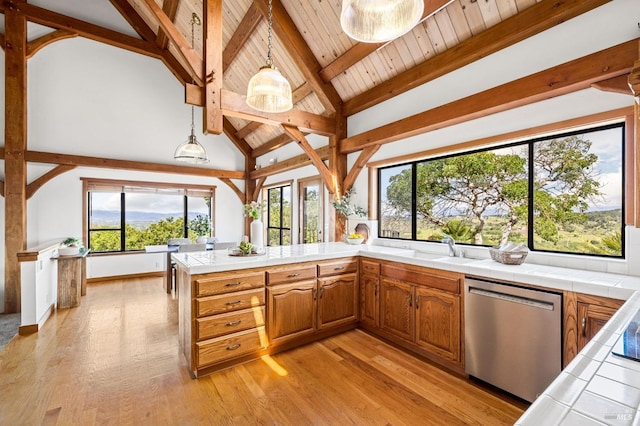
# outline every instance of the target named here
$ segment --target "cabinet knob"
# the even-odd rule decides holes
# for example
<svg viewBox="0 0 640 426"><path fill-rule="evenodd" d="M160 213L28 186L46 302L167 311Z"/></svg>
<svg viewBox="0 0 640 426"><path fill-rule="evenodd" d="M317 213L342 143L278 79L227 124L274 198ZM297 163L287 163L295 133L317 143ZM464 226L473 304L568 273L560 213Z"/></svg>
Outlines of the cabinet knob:
<svg viewBox="0 0 640 426"><path fill-rule="evenodd" d="M412 295L409 295L408 298L408 306L411 307L412 305Z"/></svg>
<svg viewBox="0 0 640 426"><path fill-rule="evenodd" d="M227 347L226 350L235 350L241 347L241 345L242 344L238 343L237 344L230 346Z"/></svg>

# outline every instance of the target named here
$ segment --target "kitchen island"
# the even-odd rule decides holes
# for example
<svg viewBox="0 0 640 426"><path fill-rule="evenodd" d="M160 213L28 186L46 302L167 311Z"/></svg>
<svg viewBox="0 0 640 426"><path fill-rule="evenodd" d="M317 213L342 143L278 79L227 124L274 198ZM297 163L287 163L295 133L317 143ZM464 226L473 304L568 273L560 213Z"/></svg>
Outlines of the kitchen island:
<svg viewBox="0 0 640 426"><path fill-rule="evenodd" d="M488 259L451 258L441 252L435 253L376 245L353 246L342 243L317 244L276 247L268 247L264 255L251 257L230 257L226 251L183 253L172 255L183 275L180 280L198 275L224 272L247 273L272 268L282 271L293 270L294 265L312 262L327 262L338 259L370 259L436 269L445 271L554 289L627 300L625 304L596 336L573 360L521 418L517 424L559 424L566 420L567 424L586 424L589 419L610 424L632 424L640 404L640 363L610 355L611 348L640 306L640 277L554 267L525 263L521 265L503 265ZM196 318L191 316L191 293L191 286L180 284L181 326L195 324ZM255 312L263 312L264 301L257 300ZM258 345L266 346L265 334ZM356 323L352 322L347 325L353 327Z"/></svg>

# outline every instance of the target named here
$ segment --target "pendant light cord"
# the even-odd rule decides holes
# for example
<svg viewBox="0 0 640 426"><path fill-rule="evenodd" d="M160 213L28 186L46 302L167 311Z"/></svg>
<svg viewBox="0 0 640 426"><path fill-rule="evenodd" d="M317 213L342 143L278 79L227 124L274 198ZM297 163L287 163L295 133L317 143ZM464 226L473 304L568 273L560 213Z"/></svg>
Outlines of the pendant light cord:
<svg viewBox="0 0 640 426"><path fill-rule="evenodd" d="M192 12L191 29L191 41L192 49L196 50L195 49L195 36L194 31L195 25L201 25L201 21L198 15L194 12L193 14ZM194 130L195 126L194 125L194 107L195 106L191 105L191 135L193 136L195 135ZM192 78L192 83L195 83L193 79Z"/></svg>
<svg viewBox="0 0 640 426"><path fill-rule="evenodd" d="M272 52L272 23L273 19L272 10L272 0L269 0L268 5L268 49L267 60L266 62L269 67L273 67Z"/></svg>

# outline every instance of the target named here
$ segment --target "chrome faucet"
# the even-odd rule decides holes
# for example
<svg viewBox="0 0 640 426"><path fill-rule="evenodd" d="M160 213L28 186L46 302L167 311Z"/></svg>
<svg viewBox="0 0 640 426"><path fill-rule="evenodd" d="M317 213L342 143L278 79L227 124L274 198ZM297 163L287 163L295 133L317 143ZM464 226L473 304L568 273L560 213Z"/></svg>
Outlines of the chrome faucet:
<svg viewBox="0 0 640 426"><path fill-rule="evenodd" d="M451 257L455 257L456 255L455 242L454 238L448 235L444 235L446 236L442 239L442 242L448 244L449 250L449 256Z"/></svg>

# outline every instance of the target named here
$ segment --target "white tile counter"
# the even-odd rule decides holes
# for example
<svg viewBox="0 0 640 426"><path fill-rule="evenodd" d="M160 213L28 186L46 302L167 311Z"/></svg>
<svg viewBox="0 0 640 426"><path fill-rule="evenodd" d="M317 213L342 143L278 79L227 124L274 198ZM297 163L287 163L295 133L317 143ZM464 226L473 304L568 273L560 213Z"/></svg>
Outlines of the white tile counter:
<svg viewBox="0 0 640 426"><path fill-rule="evenodd" d="M511 281L557 289L627 300L625 304L522 416L516 424L525 425L640 425L640 362L622 358L610 353L612 347L640 307L640 277L525 263L521 265L504 265L489 259L452 258L443 253L427 253L414 250L374 245L350 245L343 243L322 243L267 248L265 255L248 257L231 257L225 250L202 252L173 254L174 259L193 274L241 269L329 259L356 255L458 272L491 279Z"/></svg>

